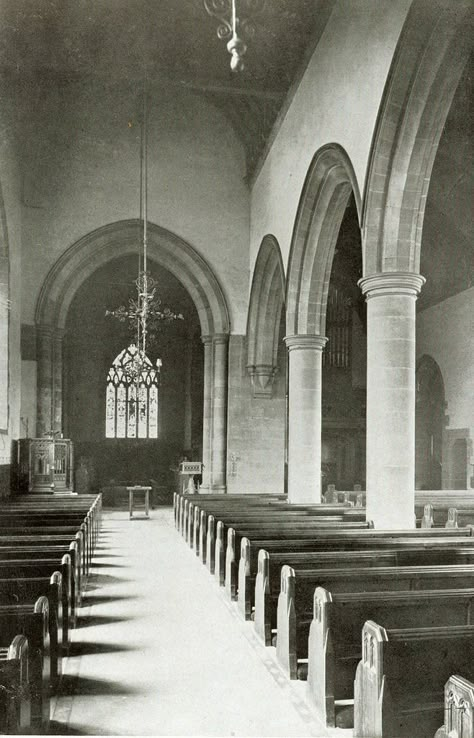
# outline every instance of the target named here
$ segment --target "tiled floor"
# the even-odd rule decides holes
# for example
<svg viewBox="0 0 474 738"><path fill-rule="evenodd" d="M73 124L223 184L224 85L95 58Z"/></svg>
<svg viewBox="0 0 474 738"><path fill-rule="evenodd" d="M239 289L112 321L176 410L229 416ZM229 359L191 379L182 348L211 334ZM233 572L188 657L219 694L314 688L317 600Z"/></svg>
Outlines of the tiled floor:
<svg viewBox="0 0 474 738"><path fill-rule="evenodd" d="M304 683L289 683L276 664L271 649L265 649L254 637L252 624L240 621L235 609L175 529L171 509L153 510L151 520L129 520L125 512L116 511L105 514L103 529L78 628L74 633L71 654L65 665L62 694L54 704L52 730L55 734L196 736L326 736L304 703ZM350 731L332 731L333 735L350 735Z"/></svg>

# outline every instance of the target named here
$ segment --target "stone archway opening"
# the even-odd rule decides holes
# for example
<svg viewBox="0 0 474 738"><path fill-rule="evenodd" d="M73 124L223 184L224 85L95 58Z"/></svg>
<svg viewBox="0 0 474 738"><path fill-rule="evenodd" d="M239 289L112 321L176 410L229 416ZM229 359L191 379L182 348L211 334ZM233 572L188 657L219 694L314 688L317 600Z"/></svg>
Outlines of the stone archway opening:
<svg viewBox="0 0 474 738"><path fill-rule="evenodd" d="M321 435L323 409L322 405L323 355L328 338L327 333L328 304L333 305L328 300L336 246L349 201L357 224L360 210L360 198L357 182L352 165L345 151L338 144L329 144L318 151L313 159L303 188L293 233L288 270L286 341L289 353L288 466L288 495L291 502L321 502L323 472L327 475L329 469L322 469L322 454ZM342 334L334 324L331 352ZM350 348L347 329L344 340L346 351ZM329 460L331 452L327 443L325 449ZM360 257L360 234L358 244Z"/></svg>
<svg viewBox="0 0 474 738"><path fill-rule="evenodd" d="M195 315L196 332L204 343L202 459L205 463L206 481L209 487L222 491L225 487L226 475L227 346L230 327L228 310L222 290L213 272L201 256L188 244L174 234L150 223L148 249L150 263L170 276L180 287ZM101 228L89 234L68 249L48 274L39 297L36 313L38 344L38 385L37 389L38 417L37 435L53 430L63 432L64 332L67 328L69 310L78 292L94 274L116 260L136 260L140 241L140 221L122 221Z"/></svg>

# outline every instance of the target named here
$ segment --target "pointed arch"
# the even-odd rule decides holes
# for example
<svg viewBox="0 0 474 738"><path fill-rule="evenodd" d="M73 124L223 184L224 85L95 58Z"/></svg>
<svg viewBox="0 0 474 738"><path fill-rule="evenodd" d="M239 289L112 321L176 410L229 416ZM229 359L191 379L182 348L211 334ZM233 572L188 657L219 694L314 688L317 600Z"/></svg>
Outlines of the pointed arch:
<svg viewBox="0 0 474 738"><path fill-rule="evenodd" d="M36 324L64 330L68 309L77 290L94 271L113 259L137 253L141 243L139 220L125 220L106 225L85 236L66 250L47 275L38 299L35 316ZM185 287L196 305L203 335L226 334L230 331L229 313L223 291L210 267L192 246L175 234L150 222L148 228L148 252L149 258L170 271Z"/></svg>
<svg viewBox="0 0 474 738"><path fill-rule="evenodd" d="M264 373L269 376L276 373L279 342L279 334L282 309L284 305L285 287L285 280L282 257L278 242L273 235L266 235L262 241L255 265L250 296L247 326L247 341L248 345L247 366L248 371L251 376Z"/></svg>
<svg viewBox="0 0 474 738"><path fill-rule="evenodd" d="M288 266L286 303L287 309L287 335L324 335L325 327L327 299L334 250L342 220L350 195L354 194L357 211L360 217L360 196L355 173L348 155L340 145L333 143L321 148L315 155L310 166L303 188L299 204L293 233Z"/></svg>
<svg viewBox="0 0 474 738"><path fill-rule="evenodd" d="M402 30L387 81L379 113L366 180L362 221L363 242L365 255L364 276L385 272L419 272L421 243L424 216L430 178L442 131L458 84L472 49L473 25L472 3L468 0L459 0L455 3L444 0L414 0Z"/></svg>

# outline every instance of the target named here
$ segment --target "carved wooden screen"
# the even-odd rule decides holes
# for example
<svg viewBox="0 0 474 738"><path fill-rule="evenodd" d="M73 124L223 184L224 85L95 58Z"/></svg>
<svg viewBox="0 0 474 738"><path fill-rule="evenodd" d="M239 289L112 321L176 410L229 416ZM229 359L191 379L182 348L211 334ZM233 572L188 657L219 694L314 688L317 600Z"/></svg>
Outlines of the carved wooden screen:
<svg viewBox="0 0 474 738"><path fill-rule="evenodd" d="M146 367L137 378L132 378L127 371L127 365L131 363L137 354L137 347L132 344L118 355L109 370L107 378L106 403L106 438L158 438L158 372L153 366L150 360L146 356Z"/></svg>
<svg viewBox="0 0 474 738"><path fill-rule="evenodd" d="M326 333L328 340L327 344L323 353L323 365L327 367L348 368L351 364L351 338L352 316L352 302L350 297L339 288L330 285L328 296L326 320Z"/></svg>

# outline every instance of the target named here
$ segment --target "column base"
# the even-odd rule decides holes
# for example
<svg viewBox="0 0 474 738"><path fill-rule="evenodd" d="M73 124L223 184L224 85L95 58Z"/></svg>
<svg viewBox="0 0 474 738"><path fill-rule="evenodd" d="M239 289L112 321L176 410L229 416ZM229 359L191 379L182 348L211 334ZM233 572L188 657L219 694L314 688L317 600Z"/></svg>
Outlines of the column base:
<svg viewBox="0 0 474 738"><path fill-rule="evenodd" d="M200 486L200 493L205 494L225 494L227 491L227 486L207 484Z"/></svg>

